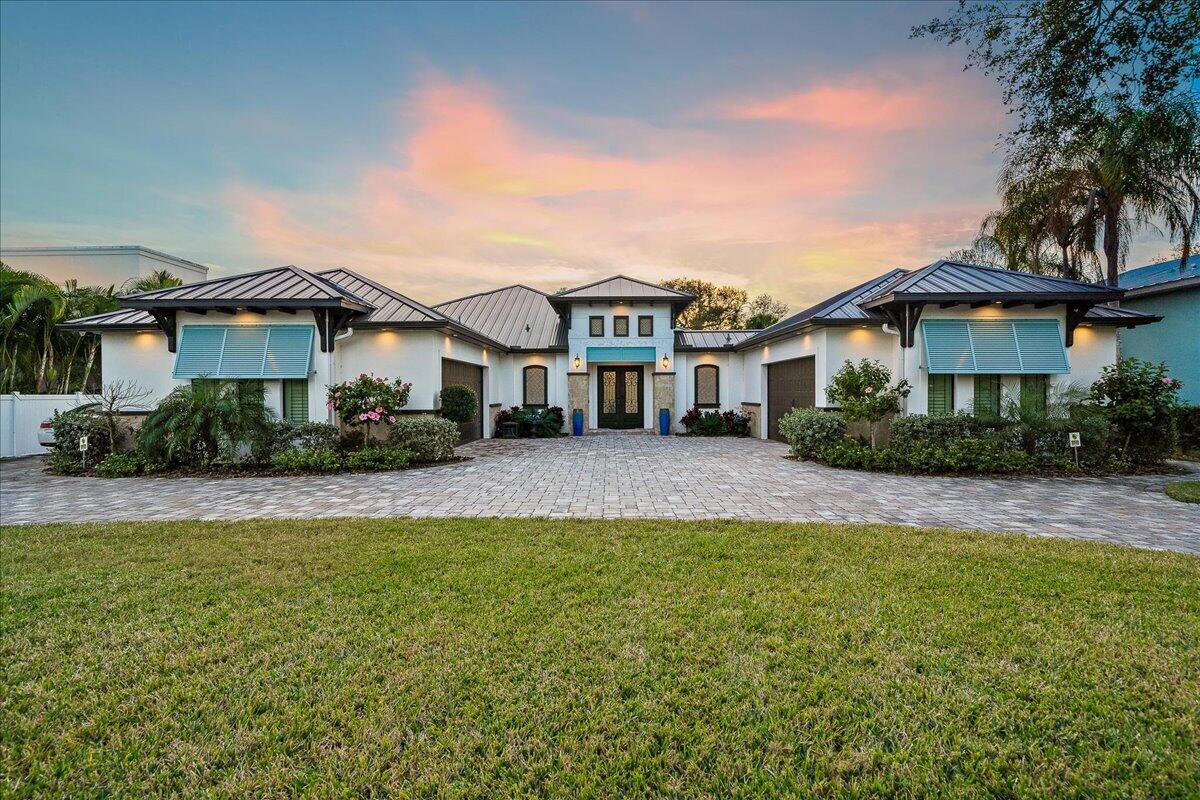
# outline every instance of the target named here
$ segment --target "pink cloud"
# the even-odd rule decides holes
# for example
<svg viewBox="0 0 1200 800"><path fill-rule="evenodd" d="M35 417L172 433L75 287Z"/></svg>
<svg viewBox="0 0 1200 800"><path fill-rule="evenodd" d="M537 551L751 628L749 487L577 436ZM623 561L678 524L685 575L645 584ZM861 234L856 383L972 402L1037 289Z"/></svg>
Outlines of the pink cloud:
<svg viewBox="0 0 1200 800"><path fill-rule="evenodd" d="M883 121L920 107L912 97L895 99L851 137L832 125L782 134L777 130L732 130L686 122L658 126L626 119L570 117L571 126L530 125L493 86L431 77L412 93L403 110L403 133L389 153L360 168L356 181L302 192L271 191L241 183L231 186L226 197L251 242L269 263L295 263L315 267L346 265L361 269L421 300L432 301L519 281L551 289L621 271L656 279L688 274L777 292L799 306L894 265L920 262L943 237L941 231L983 211L983 205L935 211L911 208L902 186L888 185L889 177L979 146L931 134L909 146L893 142ZM867 98L844 89L806 91L823 109L812 119L833 118ZM590 140L558 133L556 128L598 131ZM570 116L553 109L538 119ZM763 118L771 109L764 104L752 112ZM777 104L776 114L790 113L786 104ZM990 190L991 172L981 184Z"/></svg>
<svg viewBox="0 0 1200 800"><path fill-rule="evenodd" d="M806 90L766 99L752 100L734 104L726 112L732 119L788 121L837 128L887 130L924 127L938 111L941 104L934 95L911 90L888 90L876 85L862 83L855 85L820 84Z"/></svg>

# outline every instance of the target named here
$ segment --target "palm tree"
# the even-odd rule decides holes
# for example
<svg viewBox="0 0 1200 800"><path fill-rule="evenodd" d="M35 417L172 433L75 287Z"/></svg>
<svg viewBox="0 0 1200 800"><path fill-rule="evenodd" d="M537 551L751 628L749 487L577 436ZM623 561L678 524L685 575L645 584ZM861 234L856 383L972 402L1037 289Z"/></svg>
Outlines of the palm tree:
<svg viewBox="0 0 1200 800"><path fill-rule="evenodd" d="M165 269L154 271L140 278L127 281L122 288L122 294L133 294L182 285L183 281Z"/></svg>
<svg viewBox="0 0 1200 800"><path fill-rule="evenodd" d="M1010 158L1005 171L1013 184L1041 187L1027 192L1046 233L1065 244L1063 257L1071 246L1081 258L1094 253L1098 239L1103 253L1106 283L1115 287L1131 234L1135 228L1164 226L1170 240L1181 240L1181 266L1190 254L1192 241L1200 229L1200 120L1195 105L1184 99L1145 109L1115 107L1099 117L1094 126L1064 146L1050 169L1041 169L1028 153L1019 151Z"/></svg>

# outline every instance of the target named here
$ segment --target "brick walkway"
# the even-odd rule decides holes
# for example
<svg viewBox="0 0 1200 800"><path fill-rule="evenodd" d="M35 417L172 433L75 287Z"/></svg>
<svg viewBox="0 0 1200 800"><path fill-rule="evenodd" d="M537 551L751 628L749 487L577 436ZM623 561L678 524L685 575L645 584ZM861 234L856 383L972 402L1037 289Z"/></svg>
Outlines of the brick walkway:
<svg viewBox="0 0 1200 800"><path fill-rule="evenodd" d="M407 516L494 516L732 518L790 521L874 522L1018 532L1105 541L1141 547L1200 553L1200 506L1172 501L1161 492L1166 476L1089 479L983 479L916 477L852 472L785 460L785 446L751 439L701 439L624 435L551 440L480 441L459 449L473 461L407 472L323 477L79 479L44 475L38 458L0 465L0 518L7 523L152 519L240 519L254 517Z"/></svg>

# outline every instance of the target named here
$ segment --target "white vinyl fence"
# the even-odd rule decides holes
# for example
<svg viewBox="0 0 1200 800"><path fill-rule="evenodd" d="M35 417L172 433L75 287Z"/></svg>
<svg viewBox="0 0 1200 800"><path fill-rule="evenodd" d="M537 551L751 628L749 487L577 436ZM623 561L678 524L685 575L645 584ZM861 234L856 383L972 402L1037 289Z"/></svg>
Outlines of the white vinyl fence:
<svg viewBox="0 0 1200 800"><path fill-rule="evenodd" d="M45 453L47 449L38 444L39 423L49 418L56 410L66 410L97 400L96 396L79 393L73 394L25 394L16 393L0 395L0 457L4 458Z"/></svg>

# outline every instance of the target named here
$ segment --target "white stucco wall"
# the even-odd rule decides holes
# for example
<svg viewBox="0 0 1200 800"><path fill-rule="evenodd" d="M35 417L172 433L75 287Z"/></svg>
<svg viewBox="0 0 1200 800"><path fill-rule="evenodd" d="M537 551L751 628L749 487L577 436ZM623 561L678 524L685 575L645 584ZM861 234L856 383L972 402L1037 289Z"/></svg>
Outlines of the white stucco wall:
<svg viewBox="0 0 1200 800"><path fill-rule="evenodd" d="M0 248L0 260L11 267L36 273L57 283L75 279L83 286L114 286L119 289L129 280L144 277L158 270L166 270L186 283L206 280L208 270L205 266L163 253L135 246L114 246L110 247L62 247Z"/></svg>
<svg viewBox="0 0 1200 800"><path fill-rule="evenodd" d="M597 302L592 304L586 303L573 303L571 309L571 321L568 331L568 358L573 359L577 354L582 361L581 369L588 368L587 347L655 347L655 364L661 369L661 359L666 354L669 366L674 359L674 333L670 326L671 320L670 306L666 303L613 304ZM638 316L648 315L654 317L654 337L638 337ZM629 336L622 337L613 336L613 316L629 316ZM589 333L589 319L593 316L603 316L605 321L604 337L591 337Z"/></svg>

